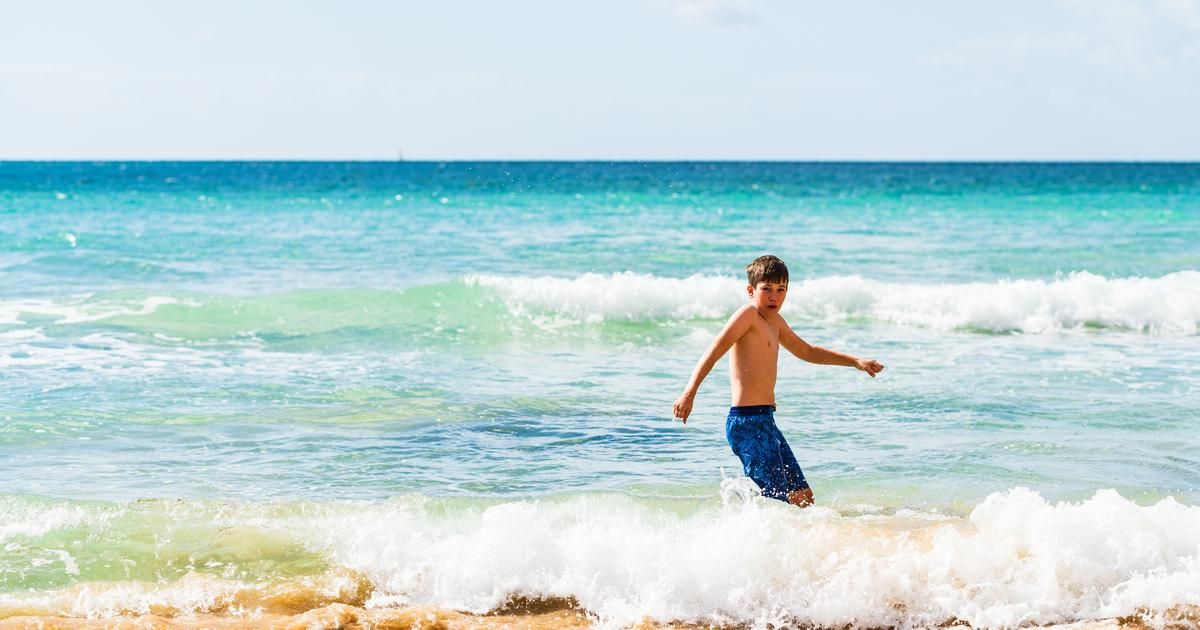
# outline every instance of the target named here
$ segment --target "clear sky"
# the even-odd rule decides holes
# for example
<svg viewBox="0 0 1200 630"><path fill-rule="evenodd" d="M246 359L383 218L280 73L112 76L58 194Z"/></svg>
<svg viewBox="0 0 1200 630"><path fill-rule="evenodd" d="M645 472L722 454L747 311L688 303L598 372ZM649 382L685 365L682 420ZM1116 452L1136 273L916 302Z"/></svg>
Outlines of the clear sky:
<svg viewBox="0 0 1200 630"><path fill-rule="evenodd" d="M0 158L21 159L434 159L1200 159L1200 0L836 0L376 1L136 1L0 0Z"/></svg>

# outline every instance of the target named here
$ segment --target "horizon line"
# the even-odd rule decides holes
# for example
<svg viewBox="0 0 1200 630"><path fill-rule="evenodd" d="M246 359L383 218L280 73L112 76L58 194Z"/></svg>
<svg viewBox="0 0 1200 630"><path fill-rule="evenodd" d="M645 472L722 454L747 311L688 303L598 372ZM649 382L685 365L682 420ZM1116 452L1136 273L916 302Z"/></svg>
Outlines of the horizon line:
<svg viewBox="0 0 1200 630"><path fill-rule="evenodd" d="M945 159L933 158L835 158L786 159L780 158L585 158L430 158L412 159L360 158L14 158L0 157L0 163L195 163L362 163L381 164L498 163L719 163L839 164L1047 164L1199 164L1200 157L1192 158L954 158Z"/></svg>

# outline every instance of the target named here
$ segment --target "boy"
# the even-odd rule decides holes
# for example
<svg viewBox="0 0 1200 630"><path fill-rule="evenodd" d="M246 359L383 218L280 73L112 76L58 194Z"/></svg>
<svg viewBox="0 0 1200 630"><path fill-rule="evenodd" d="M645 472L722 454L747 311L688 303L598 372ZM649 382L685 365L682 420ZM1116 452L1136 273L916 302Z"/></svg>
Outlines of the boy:
<svg viewBox="0 0 1200 630"><path fill-rule="evenodd" d="M698 362L685 389L674 405L674 415L686 424L699 386L718 360L732 347L733 351L730 363L732 403L726 426L727 441L743 464L745 473L761 488L764 495L802 507L813 504L813 494L790 448L773 420L778 352L781 345L799 359L812 363L855 367L873 377L885 367L873 359L864 360L808 344L789 327L779 313L785 299L788 285L788 271L783 261L772 255L756 258L747 268L749 303L734 313Z"/></svg>

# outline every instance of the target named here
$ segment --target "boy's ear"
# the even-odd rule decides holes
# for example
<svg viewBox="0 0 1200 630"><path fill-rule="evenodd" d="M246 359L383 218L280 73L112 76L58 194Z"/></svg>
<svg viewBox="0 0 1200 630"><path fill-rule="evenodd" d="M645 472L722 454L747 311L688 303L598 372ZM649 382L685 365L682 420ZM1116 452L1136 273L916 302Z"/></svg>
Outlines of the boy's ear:
<svg viewBox="0 0 1200 630"><path fill-rule="evenodd" d="M748 284L746 288L747 290L747 294L752 297L754 290L754 285L752 285Z"/></svg>

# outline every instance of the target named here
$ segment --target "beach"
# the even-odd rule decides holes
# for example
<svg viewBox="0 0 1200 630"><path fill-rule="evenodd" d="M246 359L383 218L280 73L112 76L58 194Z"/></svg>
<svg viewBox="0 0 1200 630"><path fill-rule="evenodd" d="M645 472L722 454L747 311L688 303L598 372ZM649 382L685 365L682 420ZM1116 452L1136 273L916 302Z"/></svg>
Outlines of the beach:
<svg viewBox="0 0 1200 630"><path fill-rule="evenodd" d="M533 629L594 628L594 618L568 608L545 612L511 614L507 611L482 616L433 609L375 610L368 611L348 605L334 604L298 615L261 615L250 621L214 616L184 621L154 616L148 616L116 620L92 621L74 619L14 618L0 622L0 627L40 627L48 630L86 628L132 629L137 628L254 628L269 627L292 628L362 628L397 629L522 628ZM1048 626L1060 630L1114 630L1118 628L1137 630L1165 625L1161 623L1147 623L1139 617L1123 618ZM635 630L682 630L692 628L720 629L745 627L704 624L659 623L647 621L629 626ZM1192 627L1198 622L1195 613L1181 613L1166 623L1181 627ZM964 625L949 625L943 627L968 627Z"/></svg>
<svg viewBox="0 0 1200 630"><path fill-rule="evenodd" d="M1200 165L1181 163L393 162L0 162L0 627L722 627L1158 627L1195 625L1200 598L1200 375ZM760 496L724 440L729 393L723 361L705 382L687 425L671 420L671 406L704 348L745 297L744 265L765 252L779 255L792 271L783 317L808 342L886 363L880 378L780 357L776 418L816 494L817 506L803 511Z"/></svg>

